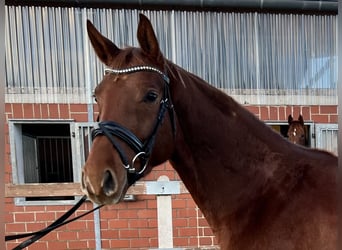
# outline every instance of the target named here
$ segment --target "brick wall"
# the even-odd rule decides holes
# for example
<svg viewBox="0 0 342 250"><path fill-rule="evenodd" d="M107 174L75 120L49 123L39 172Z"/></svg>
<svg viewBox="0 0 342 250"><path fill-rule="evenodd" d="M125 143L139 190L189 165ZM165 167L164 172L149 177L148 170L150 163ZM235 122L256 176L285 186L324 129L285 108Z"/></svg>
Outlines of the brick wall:
<svg viewBox="0 0 342 250"><path fill-rule="evenodd" d="M100 213L101 241L103 249L158 248L157 210L156 197L151 195L139 195L136 202L124 202L120 204L101 208ZM203 215L196 206L189 194L172 195L174 247L196 248L201 247L214 248L217 243ZM5 229L6 235L17 233L22 233L34 231L44 228L63 214L71 207L67 205L15 206L13 198L5 198L5 205ZM94 221L92 213L51 233L32 245L27 249L95 249ZM87 122L87 105L67 104L5 104L6 119L73 119L77 122ZM337 123L337 106L246 106L247 109L263 120L287 121L287 117L290 113L296 118L301 113L306 120L318 123ZM170 180L179 180L178 176L169 164L165 163L157 167L143 180L157 180L159 176L164 175L168 176ZM5 183L12 183L8 126L6 126L5 135L6 139L5 152ZM77 215L89 210L93 207L92 203L88 202L77 211ZM7 242L7 249L13 249L20 241Z"/></svg>

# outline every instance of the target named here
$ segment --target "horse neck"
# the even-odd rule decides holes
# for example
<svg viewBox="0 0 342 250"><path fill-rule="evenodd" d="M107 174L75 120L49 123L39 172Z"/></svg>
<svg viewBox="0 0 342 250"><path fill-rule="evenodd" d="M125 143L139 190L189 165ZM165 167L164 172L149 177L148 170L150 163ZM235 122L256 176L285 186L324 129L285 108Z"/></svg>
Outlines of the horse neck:
<svg viewBox="0 0 342 250"><path fill-rule="evenodd" d="M231 216L245 206L250 206L251 200L255 199L256 191L261 188L266 178L273 175L278 162L282 160L281 152L286 153L288 143L227 95L209 85L197 77L179 68L174 65L171 84L171 90L178 121L178 135L176 139L176 150L171 160L175 168L197 204L215 231L223 228L222 223L227 221L227 217ZM221 211L216 210L221 207Z"/></svg>

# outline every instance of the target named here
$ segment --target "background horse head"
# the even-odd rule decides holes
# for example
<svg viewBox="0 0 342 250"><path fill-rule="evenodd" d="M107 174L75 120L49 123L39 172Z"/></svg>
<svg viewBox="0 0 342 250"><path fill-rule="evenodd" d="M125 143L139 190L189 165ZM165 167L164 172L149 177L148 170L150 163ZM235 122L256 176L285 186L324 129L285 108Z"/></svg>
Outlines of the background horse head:
<svg viewBox="0 0 342 250"><path fill-rule="evenodd" d="M304 120L302 116L303 115L299 115L298 120L293 120L293 119L292 115L289 115L288 118L288 122L289 126L287 134L288 136L289 141L295 144L306 146L306 133L304 124Z"/></svg>
<svg viewBox="0 0 342 250"><path fill-rule="evenodd" d="M337 158L326 152L296 146L271 129L229 96L192 74L165 59L160 50L152 25L145 16L141 15L137 35L140 47L119 49L115 44L100 34L90 22L87 23L88 35L98 57L107 67L105 76L95 90L95 97L99 108L98 127L92 132L93 144L82 172L82 188L92 201L102 204L119 203L130 185L151 171L153 167L167 160L172 164L215 233L222 249L243 249L256 250L275 249L279 250L300 249L320 250L325 249L336 249L336 195Z"/></svg>

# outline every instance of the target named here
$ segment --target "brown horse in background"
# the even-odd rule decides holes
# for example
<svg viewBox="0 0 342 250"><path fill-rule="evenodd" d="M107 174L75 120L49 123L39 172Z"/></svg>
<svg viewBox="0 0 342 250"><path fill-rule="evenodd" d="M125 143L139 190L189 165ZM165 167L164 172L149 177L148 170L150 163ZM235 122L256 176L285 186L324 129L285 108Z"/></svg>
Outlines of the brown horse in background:
<svg viewBox="0 0 342 250"><path fill-rule="evenodd" d="M113 204L121 201L130 185L151 171L153 167L165 161L170 161L206 218L218 240L222 249L255 250L288 250L292 249L305 250L317 250L336 249L337 241L337 193L336 189L337 157L327 152L296 146L276 133L230 97L207 83L164 58L159 47L151 22L141 14L137 36L141 48L132 47L121 49L99 33L89 20L87 24L89 38L100 60L108 67L102 81L94 90L99 109L99 127L93 131L93 144L82 173L82 188L92 201L101 204Z"/></svg>
<svg viewBox="0 0 342 250"><path fill-rule="evenodd" d="M288 118L288 122L289 126L287 134L288 136L289 141L295 144L301 145L304 146L306 145L306 133L303 116L301 115L299 115L298 120L293 120L293 119L292 115L289 115Z"/></svg>

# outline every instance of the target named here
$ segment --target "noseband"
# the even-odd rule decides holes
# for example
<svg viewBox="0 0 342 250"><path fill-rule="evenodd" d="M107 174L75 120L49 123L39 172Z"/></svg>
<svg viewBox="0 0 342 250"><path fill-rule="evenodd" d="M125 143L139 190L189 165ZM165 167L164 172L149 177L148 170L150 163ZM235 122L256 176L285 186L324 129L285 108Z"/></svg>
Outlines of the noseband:
<svg viewBox="0 0 342 250"><path fill-rule="evenodd" d="M152 131L148 139L143 142L133 133L128 129L113 121L103 121L99 122L92 132L92 140L94 140L96 136L103 135L107 137L117 151L120 157L124 167L127 171L128 180L128 184L131 185L143 176L147 166L150 155L151 155L158 129L162 123L166 111L168 108L173 132L174 135L176 127L175 128L174 112L169 89L169 85L170 81L167 75L158 69L150 66L137 66L124 69L112 69L106 68L104 72L118 75L123 74L129 74L141 71L155 72L162 76L164 83L163 97L160 103L159 113L158 113L156 122ZM128 160L125 153L117 142L115 137L119 138L127 144L136 154L130 162ZM136 159L140 159L140 170L138 170L134 167Z"/></svg>

